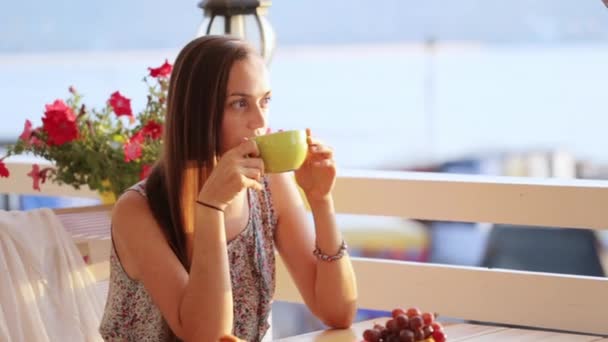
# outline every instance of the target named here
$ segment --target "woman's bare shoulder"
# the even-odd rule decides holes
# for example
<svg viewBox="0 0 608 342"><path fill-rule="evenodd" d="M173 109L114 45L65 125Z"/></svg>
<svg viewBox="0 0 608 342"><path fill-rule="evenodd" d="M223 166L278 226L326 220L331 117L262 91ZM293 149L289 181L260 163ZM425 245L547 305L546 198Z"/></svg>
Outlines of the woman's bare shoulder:
<svg viewBox="0 0 608 342"><path fill-rule="evenodd" d="M154 220L152 213L148 204L147 198L143 196L135 191L127 191L119 197L118 201L115 203L112 214L112 218L113 228L121 230L122 226L133 224L139 226L138 222Z"/></svg>
<svg viewBox="0 0 608 342"><path fill-rule="evenodd" d="M154 246L159 249L162 245L166 245L166 241L160 227L156 221L145 197L135 191L126 191L119 199L116 203L112 215L112 234L116 251L119 256L123 267L129 276L134 279L140 278L141 269L141 265L148 257L147 251L149 247Z"/></svg>

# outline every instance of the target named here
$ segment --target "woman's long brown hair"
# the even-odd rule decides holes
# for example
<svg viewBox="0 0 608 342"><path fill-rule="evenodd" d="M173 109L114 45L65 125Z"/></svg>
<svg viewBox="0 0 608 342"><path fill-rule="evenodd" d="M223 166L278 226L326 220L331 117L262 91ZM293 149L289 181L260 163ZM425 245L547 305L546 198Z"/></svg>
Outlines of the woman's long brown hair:
<svg viewBox="0 0 608 342"><path fill-rule="evenodd" d="M224 36L205 36L191 41L180 52L173 66L168 93L162 155L150 174L146 183L146 190L150 207L170 246L185 268L189 271L190 263L186 243L186 232L193 230L195 201L208 175L214 167L219 153L221 125L226 98L227 84L232 65L253 53L249 45L238 39Z"/></svg>

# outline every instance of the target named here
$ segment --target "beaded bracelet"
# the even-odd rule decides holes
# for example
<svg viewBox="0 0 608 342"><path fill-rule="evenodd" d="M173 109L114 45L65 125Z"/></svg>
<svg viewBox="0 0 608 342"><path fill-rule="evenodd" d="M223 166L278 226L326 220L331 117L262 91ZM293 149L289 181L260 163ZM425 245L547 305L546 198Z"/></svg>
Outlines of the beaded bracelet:
<svg viewBox="0 0 608 342"><path fill-rule="evenodd" d="M347 249L347 245L345 241L343 240L340 246L339 250L336 254L331 256L325 254L321 251L319 247L316 247L313 253L317 258L323 261L331 262L334 261L341 259L344 255Z"/></svg>

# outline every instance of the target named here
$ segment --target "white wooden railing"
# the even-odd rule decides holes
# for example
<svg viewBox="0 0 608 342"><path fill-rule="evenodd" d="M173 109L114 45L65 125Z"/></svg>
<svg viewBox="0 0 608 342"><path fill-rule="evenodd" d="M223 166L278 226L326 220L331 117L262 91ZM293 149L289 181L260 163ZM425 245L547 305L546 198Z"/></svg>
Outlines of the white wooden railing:
<svg viewBox="0 0 608 342"><path fill-rule="evenodd" d="M358 283L360 307L383 310L389 310L397 306L417 306L444 316L470 320L608 335L608 278L602 278L502 270L359 258L353 258ZM381 215L433 220L500 223L530 226L605 229L608 225L608 181L596 181L516 178L373 171L344 171L339 174L334 194L337 212L370 215ZM107 279L107 257L110 243L106 236L82 240L82 235L77 241L82 252L95 251L92 262L96 276L101 280ZM279 258L277 269L277 300L301 302L301 298ZM31 193L29 180L16 177L0 180L0 192ZM59 210L58 214L62 219L70 215L83 215L79 222L86 222L86 216L110 211L110 206L95 208ZM61 195L96 196L92 192L84 190L77 192L69 188L45 185L42 194ZM11 170L28 170L28 165L9 165Z"/></svg>

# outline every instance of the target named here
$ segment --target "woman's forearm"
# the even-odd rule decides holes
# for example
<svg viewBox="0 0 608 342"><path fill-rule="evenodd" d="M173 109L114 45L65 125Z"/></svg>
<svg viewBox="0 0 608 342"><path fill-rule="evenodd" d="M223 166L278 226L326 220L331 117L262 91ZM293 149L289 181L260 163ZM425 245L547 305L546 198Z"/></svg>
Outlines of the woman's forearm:
<svg viewBox="0 0 608 342"><path fill-rule="evenodd" d="M198 205L195 210L195 229L193 241L192 261L189 276L189 281L181 301L180 310L181 325L185 332L183 338L187 341L193 340L198 341L217 341L221 335L231 334L233 323L233 302L223 213L217 210Z"/></svg>
<svg viewBox="0 0 608 342"><path fill-rule="evenodd" d="M344 328L351 325L355 315L357 306L356 302L357 298L356 280L350 259L346 253L342 258L335 261L325 261L317 260L315 286L315 304L317 313L325 324L337 328ZM316 245L325 255L334 255L339 252L343 239L335 220L335 213L332 198L319 201L309 201L314 220L316 235Z"/></svg>

